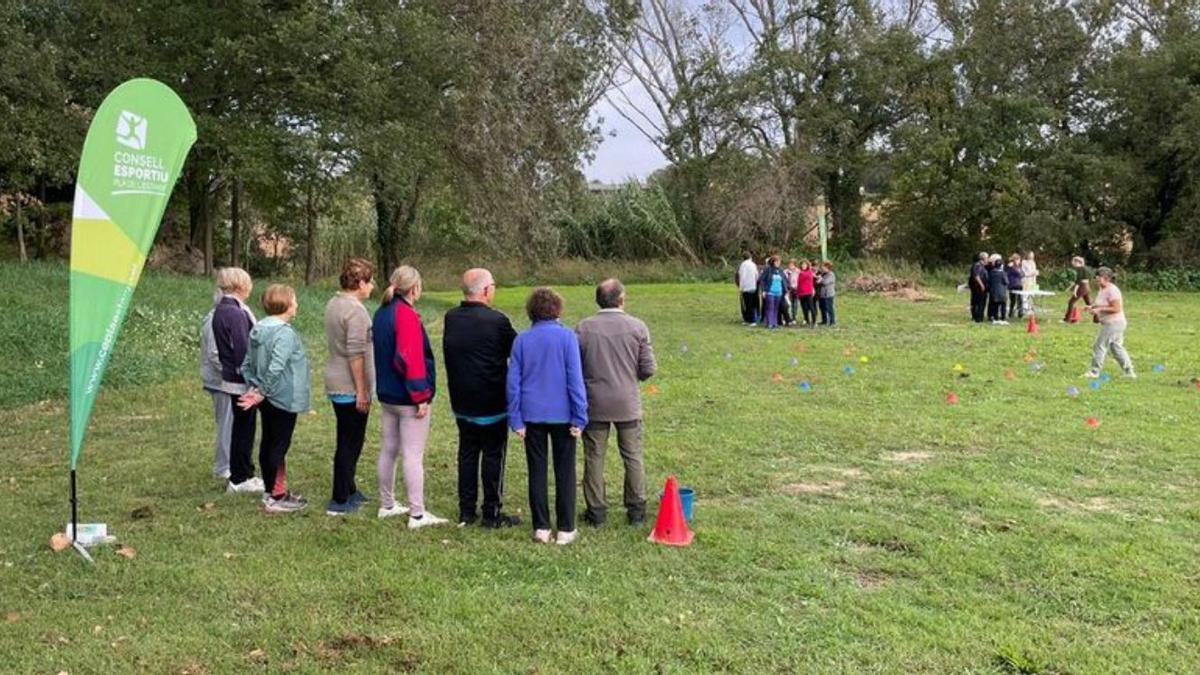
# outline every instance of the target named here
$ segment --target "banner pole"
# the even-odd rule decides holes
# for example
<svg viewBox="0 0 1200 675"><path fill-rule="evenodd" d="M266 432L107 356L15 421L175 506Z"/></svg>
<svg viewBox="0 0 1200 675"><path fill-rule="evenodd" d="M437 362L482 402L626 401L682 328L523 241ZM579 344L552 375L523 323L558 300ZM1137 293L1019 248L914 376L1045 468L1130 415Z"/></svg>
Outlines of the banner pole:
<svg viewBox="0 0 1200 675"><path fill-rule="evenodd" d="M77 493L76 471L73 467L70 471L70 492L72 535L72 542L78 541Z"/></svg>

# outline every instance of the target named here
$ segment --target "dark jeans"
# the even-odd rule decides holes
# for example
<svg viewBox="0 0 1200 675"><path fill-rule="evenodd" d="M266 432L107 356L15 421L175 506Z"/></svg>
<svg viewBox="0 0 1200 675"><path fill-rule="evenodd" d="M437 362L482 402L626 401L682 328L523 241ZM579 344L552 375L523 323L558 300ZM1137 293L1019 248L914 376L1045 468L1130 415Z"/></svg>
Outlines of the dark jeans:
<svg viewBox="0 0 1200 675"><path fill-rule="evenodd" d="M742 318L745 323L757 323L759 310L759 301L757 291L740 292L741 302Z"/></svg>
<svg viewBox="0 0 1200 675"><path fill-rule="evenodd" d="M459 434L458 463L458 490L460 522L470 522L475 521L480 479L483 485L483 497L482 512L484 521L497 519L501 514L507 443L507 423L503 421L489 425L478 425L459 419L457 423Z"/></svg>
<svg viewBox="0 0 1200 675"><path fill-rule="evenodd" d="M232 413L232 421L230 445L230 483L239 484L254 477L253 450L257 422L256 411L252 408L248 410L242 410L238 405L239 395L230 394Z"/></svg>
<svg viewBox="0 0 1200 675"><path fill-rule="evenodd" d="M985 291L980 291L972 287L971 292L970 310L973 322L983 322L985 313L988 302L988 293Z"/></svg>
<svg viewBox="0 0 1200 675"><path fill-rule="evenodd" d="M992 321L1001 321L1006 320L1006 307L1004 299L989 298L987 313L988 319Z"/></svg>
<svg viewBox="0 0 1200 675"><path fill-rule="evenodd" d="M266 492L278 498L287 490L275 488L286 486L286 467L285 460L291 441L297 419L297 414L283 410L272 405L268 400L264 399L258 406L262 417L262 432L260 446L259 461ZM277 478L284 478L280 486L276 486Z"/></svg>
<svg viewBox="0 0 1200 675"><path fill-rule="evenodd" d="M343 505L358 489L356 483L356 468L363 448L368 421L369 413L360 413L354 403L333 403L336 422L336 448L333 463L332 501Z"/></svg>
<svg viewBox="0 0 1200 675"><path fill-rule="evenodd" d="M1008 317L1024 317L1023 297L1010 290L1009 295Z"/></svg>
<svg viewBox="0 0 1200 675"><path fill-rule="evenodd" d="M555 506L557 527L560 532L575 531L576 471L576 439L569 433L569 424L553 424L529 423L526 427L526 433L524 441L529 475L529 498L532 523L535 530L550 530L547 474L548 454L552 452L555 480Z"/></svg>
<svg viewBox="0 0 1200 675"><path fill-rule="evenodd" d="M821 316L821 324L831 326L836 325L835 297L822 297L818 299Z"/></svg>
<svg viewBox="0 0 1200 675"><path fill-rule="evenodd" d="M817 322L817 318L816 299L814 295L799 296L804 320L805 324L813 325Z"/></svg>
<svg viewBox="0 0 1200 675"><path fill-rule="evenodd" d="M789 291L789 297L790 311L791 315L790 320L794 322L798 320L799 302L798 297L794 291Z"/></svg>

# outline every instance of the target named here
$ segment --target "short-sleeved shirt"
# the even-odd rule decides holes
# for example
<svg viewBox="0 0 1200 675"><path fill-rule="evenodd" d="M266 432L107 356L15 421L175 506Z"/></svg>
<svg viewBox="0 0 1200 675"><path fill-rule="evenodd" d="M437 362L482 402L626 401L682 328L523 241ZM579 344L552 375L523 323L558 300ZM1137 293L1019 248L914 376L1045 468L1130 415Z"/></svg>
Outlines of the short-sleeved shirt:
<svg viewBox="0 0 1200 675"><path fill-rule="evenodd" d="M1100 290L1095 302L1093 306L1102 307L1109 306L1114 304L1118 301L1122 301L1122 311L1115 313L1098 313L1099 320L1101 324L1122 323L1126 321L1124 310L1122 293L1116 285L1110 283L1107 287Z"/></svg>
<svg viewBox="0 0 1200 675"><path fill-rule="evenodd" d="M1094 271L1088 266L1085 265L1076 269L1076 283L1085 282L1090 282L1094 276Z"/></svg>

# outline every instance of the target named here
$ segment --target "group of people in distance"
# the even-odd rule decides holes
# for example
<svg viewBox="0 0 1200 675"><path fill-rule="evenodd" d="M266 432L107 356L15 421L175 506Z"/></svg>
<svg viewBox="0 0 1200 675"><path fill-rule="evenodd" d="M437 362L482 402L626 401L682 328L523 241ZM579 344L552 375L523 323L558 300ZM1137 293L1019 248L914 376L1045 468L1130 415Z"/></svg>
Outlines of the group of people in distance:
<svg viewBox="0 0 1200 675"><path fill-rule="evenodd" d="M1024 317L1029 304L1029 299L1018 291L1037 291L1038 271L1033 251L1028 251L1023 259L1017 252L1010 255L1006 264L1001 254L980 253L969 274L968 284L971 294L970 310L973 322L983 323L985 315L993 324L1002 325L1007 324L1009 318Z"/></svg>
<svg viewBox="0 0 1200 675"><path fill-rule="evenodd" d="M1113 281L1116 275L1109 267L1102 267L1094 272L1079 255L1070 260L1075 276L1068 290L1069 297L1063 323L1077 323L1080 319L1076 305L1082 300L1085 310L1093 314L1093 322L1100 324L1100 331L1094 343L1092 362L1084 376L1090 379L1099 378L1107 356L1110 351L1127 377L1136 378L1133 363L1125 349L1123 341L1127 323L1121 291ZM968 283L971 293L971 316L976 323L983 323L985 308L988 319L994 324L1007 324L1006 318L1023 317L1030 306L1028 296L1017 293L1016 289L1027 291L1038 290L1038 271L1033 253L1029 251L1024 258L1017 254L1010 255L1007 265L999 254L980 253L970 272ZM1095 278L1100 290L1093 305L1090 284Z"/></svg>
<svg viewBox="0 0 1200 675"><path fill-rule="evenodd" d="M443 353L451 404L458 428L458 524L498 528L520 525L520 518L502 511L508 430L523 440L529 472L528 497L535 542L552 542L547 473L550 464L555 472L555 543L568 544L576 539L576 443L584 439L584 521L603 526L608 508L604 479L604 462L610 430L614 425L625 470L624 503L630 525L645 524L646 495L639 383L654 375L656 366L647 325L624 312L625 289L618 279L608 279L595 288L598 313L571 329L562 324L563 299L550 288L535 288L525 304L532 327L518 335L507 316L492 307L496 286L490 271L472 268L463 275L463 302L444 315ZM372 500L358 488L356 472L374 399L379 400L383 436L377 466L380 519L407 515L409 529L450 523L425 508L423 457L431 429L431 404L437 392L435 358L429 337L415 307L423 291L420 272L407 264L394 270L372 318L364 304L375 291L374 265L357 257L346 262L339 277L341 290L325 305L324 324L328 350L323 382L336 419L331 497L325 510L330 517L352 514ZM230 493L260 494L264 513L291 513L307 508L307 500L290 490L286 461L298 415L310 409L310 365L299 333L292 324L298 308L294 289L273 284L262 294L263 319L258 321L247 303L254 286L248 272L232 267L217 271L214 306L202 323L200 365L203 387L211 394L217 429L213 469ZM253 448L258 417L262 426L258 459L262 477L254 477ZM394 495L397 464L403 473L406 506ZM482 482L482 515L477 509Z"/></svg>
<svg viewBox="0 0 1200 675"><path fill-rule="evenodd" d="M820 326L836 326L836 278L833 262L825 260L818 271L808 260L791 259L786 269L781 266L781 255L771 254L761 268L755 261L752 253L748 252L735 273L734 282L738 286L742 320L746 326L762 325L770 329L797 325L801 319L806 328L816 327L818 310L820 314Z"/></svg>

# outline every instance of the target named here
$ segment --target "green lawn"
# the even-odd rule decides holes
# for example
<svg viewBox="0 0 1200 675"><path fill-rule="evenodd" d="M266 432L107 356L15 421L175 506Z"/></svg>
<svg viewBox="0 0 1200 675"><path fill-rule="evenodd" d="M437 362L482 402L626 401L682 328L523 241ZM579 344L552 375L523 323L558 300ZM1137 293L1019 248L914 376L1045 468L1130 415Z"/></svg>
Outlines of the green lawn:
<svg viewBox="0 0 1200 675"><path fill-rule="evenodd" d="M0 505L0 670L15 672L309 672L323 670L465 672L1193 672L1200 661L1200 471L1197 448L1200 303L1190 295L1130 293L1128 346L1142 374L1136 382L1115 377L1095 392L1082 379L1095 327L1046 321L1035 339L1021 327L966 324L965 298L942 288L940 301L918 304L858 295L841 296L837 330L751 330L738 324L732 284L631 286L629 309L649 322L659 359L658 392L645 398L648 478L655 494L669 473L696 489L695 544L683 550L646 543L647 531L621 526L619 508L603 530L584 529L576 546L553 547L530 544L528 530L404 529L402 520L379 522L370 512L339 520L322 514L331 472L334 415L319 397L313 415L302 418L289 460L289 478L314 504L300 516L263 517L250 498L225 497L210 476L211 409L197 382L194 331L210 294L205 282L150 275L143 281L95 413L79 473L83 520L102 521L138 554L129 561L101 548L92 567L72 553L53 554L46 544L67 518L65 371L66 282L63 267L1 266ZM438 515L455 516L455 433L445 396L440 394L427 459L427 503ZM325 350L319 315L330 288L303 293L299 321L319 374ZM524 455L513 442L508 467L508 507L526 512ZM452 292L430 293L418 306L439 345L441 313L456 299ZM591 312L590 287L564 288L570 323ZM372 495L379 431L374 419L359 474ZM503 288L498 303L516 319L528 289ZM609 495L619 494L619 460L610 450ZM1024 357L1031 348L1044 368L1035 373Z"/></svg>

